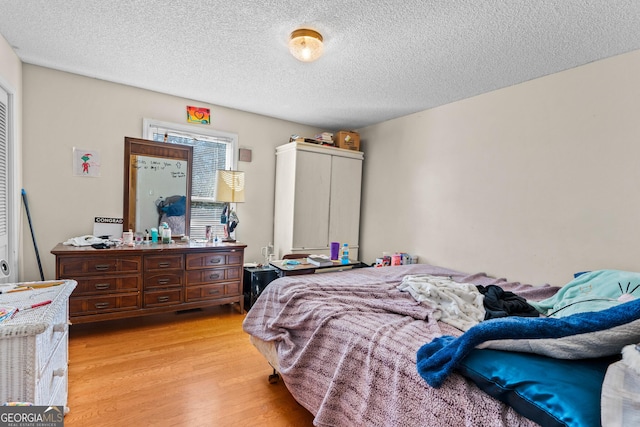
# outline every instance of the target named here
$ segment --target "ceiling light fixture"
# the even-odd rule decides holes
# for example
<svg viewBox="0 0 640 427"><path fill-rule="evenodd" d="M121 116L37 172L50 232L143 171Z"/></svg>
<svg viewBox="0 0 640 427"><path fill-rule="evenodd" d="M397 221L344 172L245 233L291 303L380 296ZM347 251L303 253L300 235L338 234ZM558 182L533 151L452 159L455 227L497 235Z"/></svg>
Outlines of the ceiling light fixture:
<svg viewBox="0 0 640 427"><path fill-rule="evenodd" d="M289 43L289 49L291 54L297 59L304 62L311 62L317 60L322 55L323 49L323 38L321 34L316 31L309 29L297 29L291 33Z"/></svg>

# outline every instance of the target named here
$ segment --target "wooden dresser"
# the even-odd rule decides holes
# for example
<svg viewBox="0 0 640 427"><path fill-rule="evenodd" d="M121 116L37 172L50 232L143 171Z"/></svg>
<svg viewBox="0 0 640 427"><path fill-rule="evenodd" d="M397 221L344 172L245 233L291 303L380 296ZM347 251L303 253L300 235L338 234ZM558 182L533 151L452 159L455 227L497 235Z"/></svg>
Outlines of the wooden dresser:
<svg viewBox="0 0 640 427"><path fill-rule="evenodd" d="M66 408L68 392L68 305L69 297L77 284L72 280L61 282L34 282L19 284L27 286L32 285L35 289L0 295L0 305L16 307L20 309L12 318L0 323L0 404L7 402L28 402L41 406L62 406ZM45 304L33 309L26 308L41 303ZM34 286L45 286L40 289Z"/></svg>
<svg viewBox="0 0 640 427"><path fill-rule="evenodd" d="M192 309L222 304L239 303L240 313L244 313L243 280L243 262L245 245L240 243L227 244L191 243L176 242L171 244L150 244L104 249L95 249L91 247L76 247L59 244L51 251L56 257L56 278L61 279L75 279L78 284L70 299L70 318L73 323L81 323Z"/></svg>

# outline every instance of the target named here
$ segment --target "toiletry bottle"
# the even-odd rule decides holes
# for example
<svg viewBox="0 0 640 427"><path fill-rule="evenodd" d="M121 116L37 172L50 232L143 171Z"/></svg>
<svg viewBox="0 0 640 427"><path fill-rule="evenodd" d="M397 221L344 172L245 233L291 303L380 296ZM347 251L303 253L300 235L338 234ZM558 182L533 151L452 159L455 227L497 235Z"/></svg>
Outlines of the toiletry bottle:
<svg viewBox="0 0 640 427"><path fill-rule="evenodd" d="M171 243L171 230L169 226L168 225L164 225L166 226L162 229L162 242L163 244L167 244Z"/></svg>
<svg viewBox="0 0 640 427"><path fill-rule="evenodd" d="M133 233L131 229L129 231L125 232L123 232L123 244L127 246L134 246Z"/></svg>
<svg viewBox="0 0 640 427"><path fill-rule="evenodd" d="M341 264L349 264L349 248L347 243L344 243L342 250L341 260Z"/></svg>

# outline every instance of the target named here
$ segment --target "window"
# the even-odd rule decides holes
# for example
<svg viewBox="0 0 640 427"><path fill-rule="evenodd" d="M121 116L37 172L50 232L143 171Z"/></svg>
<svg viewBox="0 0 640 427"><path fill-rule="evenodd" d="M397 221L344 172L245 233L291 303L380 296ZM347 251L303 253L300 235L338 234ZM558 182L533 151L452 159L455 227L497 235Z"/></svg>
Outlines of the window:
<svg viewBox="0 0 640 427"><path fill-rule="evenodd" d="M237 135L195 126L183 125L144 119L143 124L143 138L155 141L193 146L191 205L190 237L198 239L205 239L205 226L213 226L214 234L222 237L224 233L220 220L224 204L215 202L214 198L216 169L236 169Z"/></svg>

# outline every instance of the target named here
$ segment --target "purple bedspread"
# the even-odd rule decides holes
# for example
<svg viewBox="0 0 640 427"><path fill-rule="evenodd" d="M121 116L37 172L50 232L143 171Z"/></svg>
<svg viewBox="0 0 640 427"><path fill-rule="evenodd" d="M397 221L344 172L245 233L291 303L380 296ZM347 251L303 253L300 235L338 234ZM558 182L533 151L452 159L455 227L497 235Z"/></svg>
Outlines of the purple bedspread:
<svg viewBox="0 0 640 427"><path fill-rule="evenodd" d="M540 300L552 296L558 288L549 286L535 287L488 277L482 273L470 275L424 264L402 266L358 269L346 272L284 277L272 282L258 299L247 315L243 327L246 332L265 341L275 341L278 352L281 376L294 398L315 415L314 424L318 426L488 426L536 426L533 422L519 415L509 407L489 396L458 374L451 375L440 389L431 388L419 375L416 366L416 353L422 345L441 335L460 336L462 331L430 318L431 308L417 302L407 293L396 289L405 275L424 273L449 276L456 281L487 285L494 284L530 300Z"/></svg>

